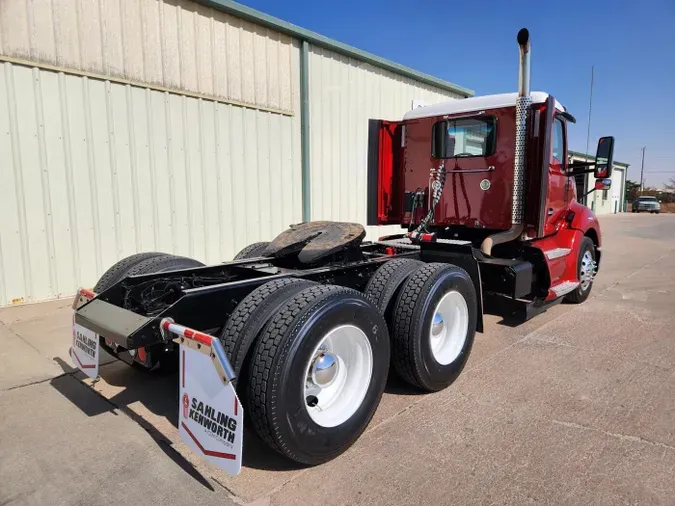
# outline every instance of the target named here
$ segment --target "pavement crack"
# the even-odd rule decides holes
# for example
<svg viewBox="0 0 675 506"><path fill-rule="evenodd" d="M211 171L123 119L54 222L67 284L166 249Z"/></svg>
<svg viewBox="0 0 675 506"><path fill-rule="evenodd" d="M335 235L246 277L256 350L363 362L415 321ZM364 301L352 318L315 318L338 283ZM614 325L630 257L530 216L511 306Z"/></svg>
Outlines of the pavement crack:
<svg viewBox="0 0 675 506"><path fill-rule="evenodd" d="M23 384L13 386L0 391L5 392L20 389L26 387L37 385L44 383L72 374L71 372L63 372L63 373L55 376L51 376L47 378L33 381Z"/></svg>
<svg viewBox="0 0 675 506"><path fill-rule="evenodd" d="M42 356L40 350L36 347L29 341L16 332L8 325L0 321L0 327L1 327L7 331L7 332L16 337L30 347L40 354Z"/></svg>
<svg viewBox="0 0 675 506"><path fill-rule="evenodd" d="M569 428L596 432L618 439L622 441L635 442L647 445L675 451L675 447L664 443L651 441L647 439L637 436L611 432L602 429L572 422L566 422L554 419L550 421L555 424Z"/></svg>

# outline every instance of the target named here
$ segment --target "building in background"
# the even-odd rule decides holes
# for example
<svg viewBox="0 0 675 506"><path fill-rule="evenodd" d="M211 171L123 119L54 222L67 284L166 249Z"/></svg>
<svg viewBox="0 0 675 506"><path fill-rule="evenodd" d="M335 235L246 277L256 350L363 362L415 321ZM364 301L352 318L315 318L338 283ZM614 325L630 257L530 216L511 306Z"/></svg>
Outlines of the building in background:
<svg viewBox="0 0 675 506"><path fill-rule="evenodd" d="M626 204L625 200L626 196L626 175L629 164L614 160L611 178L612 182L611 188L607 190L595 191L583 197L587 192L594 187L595 179L592 173L576 176L577 193L579 202L589 207L598 215L624 212ZM568 157L570 162L593 162L596 157L569 150Z"/></svg>
<svg viewBox="0 0 675 506"><path fill-rule="evenodd" d="M368 119L398 119L417 102L429 104L473 95L469 90L372 55L227 0L204 0L210 7L188 0L130 0L101 2L97 0L2 0L0 11L0 161L0 306L70 296L78 286L93 286L101 274L116 261L138 251L165 251L212 263L227 260L248 243L273 237L291 224L314 218L365 223Z"/></svg>

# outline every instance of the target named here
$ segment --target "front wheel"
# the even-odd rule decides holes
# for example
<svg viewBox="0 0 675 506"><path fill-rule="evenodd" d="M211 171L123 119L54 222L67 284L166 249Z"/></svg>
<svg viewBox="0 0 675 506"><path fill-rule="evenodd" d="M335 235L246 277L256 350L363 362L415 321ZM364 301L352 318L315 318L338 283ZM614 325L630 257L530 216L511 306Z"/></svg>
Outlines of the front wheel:
<svg viewBox="0 0 675 506"><path fill-rule="evenodd" d="M593 242L590 238L585 236L581 242L577 264L579 285L574 291L569 293L565 298L566 301L573 303L580 303L585 301L589 296L591 291L594 278L596 271L596 267L595 246Z"/></svg>
<svg viewBox="0 0 675 506"><path fill-rule="evenodd" d="M273 449L299 463L315 465L331 460L349 448L367 427L381 399L388 373L390 345L386 324L380 312L360 293L344 287L318 285L309 287L289 298L270 321L257 342L249 371L247 400L250 419L257 434Z"/></svg>

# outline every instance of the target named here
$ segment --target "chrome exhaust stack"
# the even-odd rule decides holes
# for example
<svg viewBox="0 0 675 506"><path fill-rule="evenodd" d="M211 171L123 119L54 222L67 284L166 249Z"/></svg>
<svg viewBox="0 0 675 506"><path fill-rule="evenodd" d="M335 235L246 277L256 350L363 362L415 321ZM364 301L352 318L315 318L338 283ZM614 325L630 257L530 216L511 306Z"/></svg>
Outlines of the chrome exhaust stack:
<svg viewBox="0 0 675 506"><path fill-rule="evenodd" d="M523 218L524 213L525 167L527 131L527 122L528 114L532 101L530 94L530 59L531 49L529 31L524 28L518 32L517 39L520 54L519 63L519 76L518 95L516 101L516 136L514 166L514 177L512 199L512 227L508 230L487 237L481 244L481 251L487 255L491 254L492 247L497 244L505 243L519 238L524 229Z"/></svg>

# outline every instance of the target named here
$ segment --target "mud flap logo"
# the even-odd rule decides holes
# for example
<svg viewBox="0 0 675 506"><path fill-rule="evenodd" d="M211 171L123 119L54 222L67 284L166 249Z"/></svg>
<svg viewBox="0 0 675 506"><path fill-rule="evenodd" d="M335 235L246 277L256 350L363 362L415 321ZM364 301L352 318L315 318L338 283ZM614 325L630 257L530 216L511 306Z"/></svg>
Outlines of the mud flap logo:
<svg viewBox="0 0 675 506"><path fill-rule="evenodd" d="M182 400L183 410L183 418L188 418L190 401L189 397L187 393L186 392L183 396Z"/></svg>
<svg viewBox="0 0 675 506"><path fill-rule="evenodd" d="M98 361L99 349L99 336L94 332L80 325L73 323L72 334L72 344L70 352L73 363L85 374L91 379L95 379L98 375L99 359Z"/></svg>

